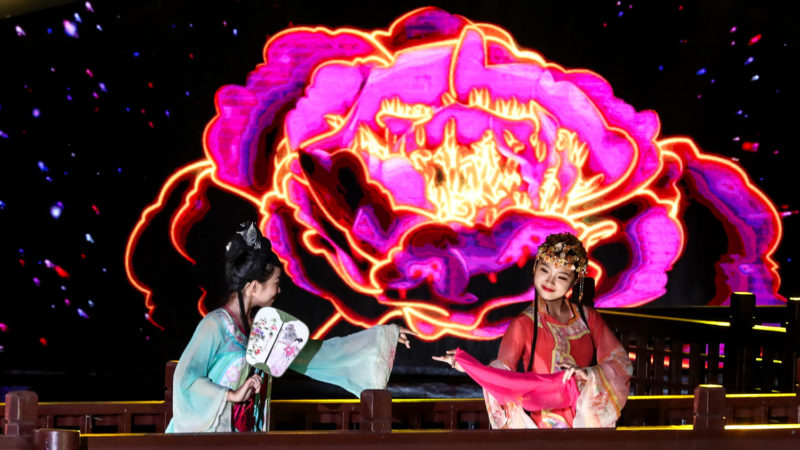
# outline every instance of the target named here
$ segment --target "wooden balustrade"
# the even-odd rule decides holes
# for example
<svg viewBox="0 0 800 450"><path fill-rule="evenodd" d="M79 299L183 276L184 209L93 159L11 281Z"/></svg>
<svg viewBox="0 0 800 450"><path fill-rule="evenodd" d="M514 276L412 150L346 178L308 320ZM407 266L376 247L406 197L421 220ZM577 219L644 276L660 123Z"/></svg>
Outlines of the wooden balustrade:
<svg viewBox="0 0 800 450"><path fill-rule="evenodd" d="M615 331L634 361L634 376L631 381L632 391L635 395L690 394L698 384L723 384L728 392L796 392L798 388L800 340L800 298L791 298L785 307L756 307L754 295L747 293L736 293L731 297L731 307L703 307L660 309L603 309L599 310L610 327ZM654 315L672 310L674 316ZM763 322L780 326L763 326ZM700 318L687 318L693 313Z"/></svg>
<svg viewBox="0 0 800 450"><path fill-rule="evenodd" d="M267 433L212 433L167 435L158 433L146 434L82 434L73 430L33 429L32 425L38 415L35 394L28 392L14 392L7 395L4 423L5 436L0 437L0 448L35 448L69 450L100 448L145 448L149 450L172 448L243 448L259 447L292 448L325 448L381 447L402 448L413 445L420 448L455 449L483 448L488 445L557 445L562 449L597 449L624 444L624 448L652 450L680 446L688 449L705 448L711 444L733 449L744 449L768 444L773 450L797 448L800 425L765 425L748 429L725 427L732 400L740 397L726 397L722 387L704 385L697 388L691 400L693 424L668 430L648 428L609 430L512 430L501 432L486 430L467 431L463 430L435 431L411 430L391 433L393 420L404 409L394 407L412 402L393 402L388 391L364 391L359 405L360 431L293 432L277 431ZM458 422L454 404L460 402L451 402L450 407L437 409L450 417L449 428L454 428ZM433 406L433 411L446 402L423 402Z"/></svg>
<svg viewBox="0 0 800 450"><path fill-rule="evenodd" d="M93 403L85 402L68 404L41 403L37 405L38 419L28 419L33 428L64 428L78 431L82 434L163 432L166 426L168 409L166 402L121 402ZM488 419L483 399L391 399L391 429L417 430L422 429L489 429ZM361 430L365 422L372 421L369 426L376 427L374 408L371 416L363 416L364 405L357 400L277 400L272 403L271 429L280 431L329 430ZM800 399L797 394L779 394L728 394L725 399L725 414L729 424L800 424ZM673 395L669 396L631 396L623 410L618 426L663 426L692 424L693 418L693 395Z"/></svg>

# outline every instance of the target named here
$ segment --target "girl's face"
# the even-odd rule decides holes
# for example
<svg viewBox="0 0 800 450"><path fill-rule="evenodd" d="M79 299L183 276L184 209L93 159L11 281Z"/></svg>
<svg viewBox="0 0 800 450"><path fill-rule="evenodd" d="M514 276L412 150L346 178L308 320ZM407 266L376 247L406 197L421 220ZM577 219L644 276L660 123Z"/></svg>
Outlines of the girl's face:
<svg viewBox="0 0 800 450"><path fill-rule="evenodd" d="M253 306L257 306L262 307L271 306L274 301L275 297L280 291L280 284L281 268L276 267L270 277L263 283L256 280L253 281Z"/></svg>
<svg viewBox="0 0 800 450"><path fill-rule="evenodd" d="M536 268L534 274L534 285L538 298L547 301L558 300L564 297L570 288L573 286L576 279L576 271L563 265L557 265L539 259L536 264Z"/></svg>

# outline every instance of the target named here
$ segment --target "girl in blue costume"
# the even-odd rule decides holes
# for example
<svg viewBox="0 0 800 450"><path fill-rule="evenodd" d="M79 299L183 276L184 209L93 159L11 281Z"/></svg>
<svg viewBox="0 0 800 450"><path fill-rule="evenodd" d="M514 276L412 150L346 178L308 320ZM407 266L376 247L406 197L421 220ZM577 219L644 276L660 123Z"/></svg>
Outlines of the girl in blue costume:
<svg viewBox="0 0 800 450"><path fill-rule="evenodd" d="M253 394L260 391L263 381L260 375L250 375L250 367L244 360L250 326L251 311L255 308L270 306L280 291L281 264L271 249L271 243L263 237L253 222L243 224L241 230L235 233L226 246L225 269L229 295L223 307L210 312L202 319L179 361L173 378L173 417L166 432L178 432L249 431L254 429ZM365 389L380 389L385 387L392 367L397 342L410 347L407 329L392 324L374 327L348 336L320 341L310 340L289 368L318 380L338 385L357 396Z"/></svg>

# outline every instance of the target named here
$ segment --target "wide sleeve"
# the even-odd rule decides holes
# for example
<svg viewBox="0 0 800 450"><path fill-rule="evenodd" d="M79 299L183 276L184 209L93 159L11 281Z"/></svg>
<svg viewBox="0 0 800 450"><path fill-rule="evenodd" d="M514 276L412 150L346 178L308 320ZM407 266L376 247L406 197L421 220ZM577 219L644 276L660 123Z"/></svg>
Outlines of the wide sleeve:
<svg viewBox="0 0 800 450"><path fill-rule="evenodd" d="M629 381L632 375L632 364L625 350L598 313L593 308L586 308L588 322L596 350L598 365L587 368L588 379L583 387L577 400L576 409L576 415L573 423L573 427L614 427L626 402L629 391Z"/></svg>
<svg viewBox="0 0 800 450"><path fill-rule="evenodd" d="M359 397L364 389L385 389L393 365L399 333L397 325L380 325L343 337L337 337L325 340L320 343L309 342L307 346L309 350L304 349L290 368L313 379L337 385Z"/></svg>
<svg viewBox="0 0 800 450"><path fill-rule="evenodd" d="M211 381L209 374L215 356L222 342L223 337L219 325L211 317L206 317L199 324L192 338L183 353L176 367L173 380L173 417L168 432L196 432L215 431L224 413L228 411L226 397L228 389Z"/></svg>
<svg viewBox="0 0 800 450"><path fill-rule="evenodd" d="M531 322L527 316L521 316L511 321L503 337L498 352L497 360L502 362L509 370L515 371L521 358L525 353L529 358L529 351L526 346L531 338L527 332L523 321Z"/></svg>
<svg viewBox="0 0 800 450"><path fill-rule="evenodd" d="M526 316L520 316L512 320L503 336L498 352L497 359L490 363L490 367L502 370L515 372L521 358L530 356L526 346L532 335L526 330L525 323L532 321ZM509 401L503 402L499 401L492 395L491 390L484 387L483 392L490 424L492 429L516 429L537 428L534 422L524 410L519 401Z"/></svg>

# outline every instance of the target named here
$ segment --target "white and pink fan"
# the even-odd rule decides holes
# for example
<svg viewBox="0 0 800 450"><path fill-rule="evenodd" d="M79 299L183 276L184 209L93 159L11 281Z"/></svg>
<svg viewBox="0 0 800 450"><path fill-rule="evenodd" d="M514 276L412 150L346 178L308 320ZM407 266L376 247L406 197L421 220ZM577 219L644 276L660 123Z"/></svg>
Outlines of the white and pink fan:
<svg viewBox="0 0 800 450"><path fill-rule="evenodd" d="M309 340L309 330L305 324L290 314L272 307L263 307L257 313L251 329L246 352L246 361L251 365L274 377L281 377Z"/></svg>

